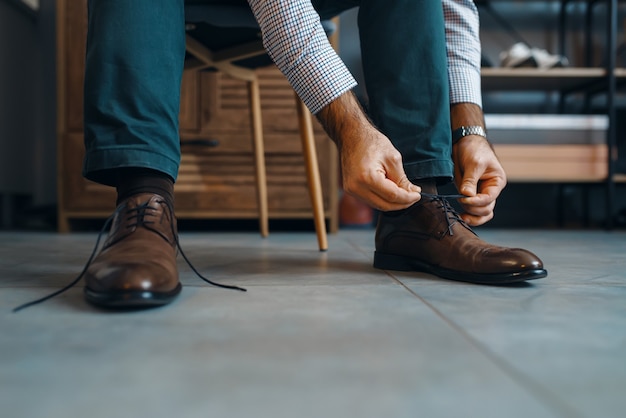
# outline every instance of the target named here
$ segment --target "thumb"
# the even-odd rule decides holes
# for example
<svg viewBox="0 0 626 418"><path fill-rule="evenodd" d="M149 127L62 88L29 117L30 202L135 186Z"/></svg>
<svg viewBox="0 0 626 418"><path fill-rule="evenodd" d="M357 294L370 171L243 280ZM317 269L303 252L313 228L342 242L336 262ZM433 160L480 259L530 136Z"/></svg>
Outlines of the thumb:
<svg viewBox="0 0 626 418"><path fill-rule="evenodd" d="M393 181L398 187L411 192L421 192L421 188L413 183L408 179L401 162L395 161L393 163L387 166L387 178Z"/></svg>
<svg viewBox="0 0 626 418"><path fill-rule="evenodd" d="M420 193L422 189L418 186L409 181L406 175L401 178L399 182L397 183L399 187L406 190L410 192L416 192Z"/></svg>
<svg viewBox="0 0 626 418"><path fill-rule="evenodd" d="M462 181L460 189L460 193L466 196L477 196L477 189L479 177L477 172L471 171L473 172L466 172Z"/></svg>

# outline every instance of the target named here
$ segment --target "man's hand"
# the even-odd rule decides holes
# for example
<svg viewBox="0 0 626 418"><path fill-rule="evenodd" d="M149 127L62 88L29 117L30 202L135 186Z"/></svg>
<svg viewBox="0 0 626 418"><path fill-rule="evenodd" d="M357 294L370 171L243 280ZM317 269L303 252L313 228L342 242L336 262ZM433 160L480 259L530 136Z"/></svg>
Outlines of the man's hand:
<svg viewBox="0 0 626 418"><path fill-rule="evenodd" d="M323 109L316 115L333 141L337 144L340 157L344 190L362 200L371 206L382 211L399 210L410 206L421 199L419 187L411 183L407 178L403 168L401 155L388 138L376 129L368 119L352 93L345 93Z"/></svg>
<svg viewBox="0 0 626 418"><path fill-rule="evenodd" d="M506 174L487 139L481 136L472 135L461 138L453 147L452 156L455 168L454 176L455 184L459 193L471 197L458 199L465 212L460 216L470 225L475 226L483 224L493 218L496 199L506 185ZM468 103L457 103L451 106L451 126L453 130L461 126L484 126L484 116L481 107L475 104L467 102Z"/></svg>
<svg viewBox="0 0 626 418"><path fill-rule="evenodd" d="M339 148L344 190L360 198L376 209L386 211L403 209L412 205L420 199L420 188L409 181L404 171L400 153L391 143L389 139L372 126L371 129L363 129L360 133L355 133L354 138L343 138L341 147Z"/></svg>
<svg viewBox="0 0 626 418"><path fill-rule="evenodd" d="M470 225L475 226L483 224L493 218L496 199L506 185L506 175L491 146L487 140L480 136L465 136L453 145L453 159L455 166L454 178L457 189L462 194L470 197L458 199L465 212L460 216Z"/></svg>

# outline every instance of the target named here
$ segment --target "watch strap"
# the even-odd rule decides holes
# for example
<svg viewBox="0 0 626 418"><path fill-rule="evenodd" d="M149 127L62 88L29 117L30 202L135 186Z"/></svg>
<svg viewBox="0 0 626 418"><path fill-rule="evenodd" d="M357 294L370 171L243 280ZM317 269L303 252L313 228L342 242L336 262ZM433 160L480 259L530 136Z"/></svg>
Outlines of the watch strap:
<svg viewBox="0 0 626 418"><path fill-rule="evenodd" d="M486 130L481 126L475 126L462 126L456 129L452 133L452 142L453 144L457 142L462 138L469 135L477 135L482 137L487 138Z"/></svg>

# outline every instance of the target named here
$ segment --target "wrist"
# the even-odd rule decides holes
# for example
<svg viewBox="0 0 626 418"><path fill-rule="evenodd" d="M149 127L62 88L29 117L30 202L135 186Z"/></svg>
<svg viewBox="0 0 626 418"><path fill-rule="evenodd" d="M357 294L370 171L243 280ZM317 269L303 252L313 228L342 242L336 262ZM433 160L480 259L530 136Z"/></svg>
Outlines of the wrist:
<svg viewBox="0 0 626 418"><path fill-rule="evenodd" d="M482 108L476 104L472 103L456 103L451 105L450 112L450 116L451 128L453 131L462 126L480 126L485 127L484 117Z"/></svg>
<svg viewBox="0 0 626 418"><path fill-rule="evenodd" d="M457 128L452 131L452 144L456 144L459 140L465 137L474 135L483 137L483 138L487 139L487 134L485 129L480 125L464 125Z"/></svg>

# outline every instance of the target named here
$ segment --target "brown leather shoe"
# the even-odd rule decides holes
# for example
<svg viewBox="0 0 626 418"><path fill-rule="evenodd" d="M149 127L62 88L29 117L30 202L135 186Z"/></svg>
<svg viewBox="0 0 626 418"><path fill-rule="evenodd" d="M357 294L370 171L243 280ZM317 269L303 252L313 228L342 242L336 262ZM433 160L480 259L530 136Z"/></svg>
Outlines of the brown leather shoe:
<svg viewBox="0 0 626 418"><path fill-rule="evenodd" d="M177 235L177 225L171 205L162 197L156 194L138 194L127 199L119 204L115 213L110 232L101 252L92 262L85 274L85 296L87 301L95 305L108 308L143 308L164 305L172 301L181 291L176 261Z"/></svg>
<svg viewBox="0 0 626 418"><path fill-rule="evenodd" d="M432 274L448 279L483 284L501 285L542 278L548 276L541 260L534 254L524 249L500 247L489 244L480 239L460 217L445 198L423 196L421 201L403 211L380 214L376 232L374 266L381 269L405 271L418 271Z"/></svg>

